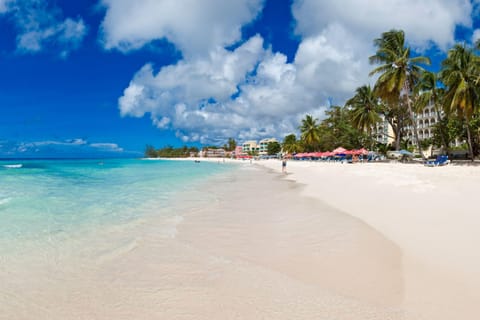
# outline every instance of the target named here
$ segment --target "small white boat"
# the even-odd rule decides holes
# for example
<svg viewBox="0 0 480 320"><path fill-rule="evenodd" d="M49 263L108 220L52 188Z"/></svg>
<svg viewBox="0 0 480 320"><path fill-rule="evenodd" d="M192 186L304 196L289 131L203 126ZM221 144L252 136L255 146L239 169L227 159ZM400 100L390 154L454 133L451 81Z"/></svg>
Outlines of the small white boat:
<svg viewBox="0 0 480 320"><path fill-rule="evenodd" d="M21 164L6 164L8 165L3 165L4 168L10 168L8 169L15 168L22 168L23 165Z"/></svg>

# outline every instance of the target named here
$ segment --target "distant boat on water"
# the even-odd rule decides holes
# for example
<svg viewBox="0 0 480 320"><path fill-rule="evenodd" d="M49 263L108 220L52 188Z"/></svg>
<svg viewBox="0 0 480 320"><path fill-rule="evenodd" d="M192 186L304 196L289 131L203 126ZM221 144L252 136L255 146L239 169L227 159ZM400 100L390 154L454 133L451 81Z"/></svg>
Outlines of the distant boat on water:
<svg viewBox="0 0 480 320"><path fill-rule="evenodd" d="M7 164L2 166L5 168L10 168L8 169L17 168L22 168L23 165L21 164Z"/></svg>

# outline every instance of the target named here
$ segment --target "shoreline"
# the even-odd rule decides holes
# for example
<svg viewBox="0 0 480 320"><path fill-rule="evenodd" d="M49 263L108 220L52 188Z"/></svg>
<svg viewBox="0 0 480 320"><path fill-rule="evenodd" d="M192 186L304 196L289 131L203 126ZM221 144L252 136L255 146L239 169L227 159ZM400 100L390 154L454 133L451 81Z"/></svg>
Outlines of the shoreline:
<svg viewBox="0 0 480 320"><path fill-rule="evenodd" d="M287 167L288 174L283 178L305 185L303 194L317 199L339 210L362 220L399 246L403 256L405 287L404 305L409 309L418 310L434 319L471 318L476 314L476 304L480 299L480 254L475 246L480 242L480 218L475 211L475 201L480 179L480 172L472 166L448 166L436 168L429 168L422 165L406 165L399 163L370 163L348 164L289 161ZM276 172L282 171L280 161L266 160L255 163Z"/></svg>
<svg viewBox="0 0 480 320"><path fill-rule="evenodd" d="M227 269L216 270L218 283L211 287L215 291L220 286L225 297L215 296L219 304L229 305L245 318L258 318L262 313L265 318L286 319L308 319L334 317L364 320L385 319L418 319L401 306L403 286L401 276L402 258L399 250L392 242L358 219L338 211L315 198L303 195L304 185L282 181L282 176L272 171L252 165L240 167L225 180L221 180L205 186L204 192L217 195L220 201L207 208L188 215L178 227L178 240L194 247L197 252L207 252L227 265ZM257 311L245 309L246 296L257 302L251 306ZM237 274L231 278L231 271L248 274L248 276ZM212 319L223 319L226 315L218 315ZM231 305L235 300L239 305ZM238 295L245 296L239 300Z"/></svg>
<svg viewBox="0 0 480 320"><path fill-rule="evenodd" d="M329 319L374 320L467 319L474 318L479 293L476 246L478 237L475 233L478 221L471 207L473 202L463 201L462 208L449 215L447 203L473 194L479 177L474 168L458 167L427 168L400 164L326 164L288 161L286 174L281 174L281 161L231 161L224 163L241 165L227 167L187 186L173 196L165 207L153 208L138 218L87 232L59 233L60 242L48 242L39 250L21 252L0 261L0 275L4 289L0 291L0 306L7 317L27 320L34 319L103 319L164 318L180 320L225 319ZM193 165L187 165L195 169L221 168L214 165ZM424 212L420 208L434 208Z"/></svg>

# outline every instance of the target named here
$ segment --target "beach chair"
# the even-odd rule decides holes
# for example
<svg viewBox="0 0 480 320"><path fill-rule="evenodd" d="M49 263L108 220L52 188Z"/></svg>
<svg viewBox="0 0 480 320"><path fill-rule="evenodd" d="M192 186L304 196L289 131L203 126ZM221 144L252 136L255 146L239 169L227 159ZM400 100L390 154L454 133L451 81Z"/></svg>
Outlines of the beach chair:
<svg viewBox="0 0 480 320"><path fill-rule="evenodd" d="M346 155L344 154L340 154L336 160L336 162L341 162L342 164L345 160L346 162Z"/></svg>
<svg viewBox="0 0 480 320"><path fill-rule="evenodd" d="M425 162L425 166L433 167L440 166L448 165L450 162L447 155L439 155L436 160L431 161L427 161Z"/></svg>

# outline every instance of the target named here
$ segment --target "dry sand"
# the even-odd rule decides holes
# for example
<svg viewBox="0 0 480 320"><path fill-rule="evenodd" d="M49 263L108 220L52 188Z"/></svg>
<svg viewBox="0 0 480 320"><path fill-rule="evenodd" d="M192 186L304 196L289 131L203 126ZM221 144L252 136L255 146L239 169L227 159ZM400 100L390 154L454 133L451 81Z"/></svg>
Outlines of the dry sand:
<svg viewBox="0 0 480 320"><path fill-rule="evenodd" d="M399 247L402 258L403 295L401 304L404 309L420 315L425 319L472 319L477 317L480 298L480 251L478 247L480 240L480 212L478 202L478 188L480 184L480 168L471 166L450 166L431 168L416 164L385 163L361 164L319 163L299 161L289 161L286 178L305 185L303 195L316 198L341 211L358 218L374 228ZM280 173L281 164L277 161L257 162Z"/></svg>

